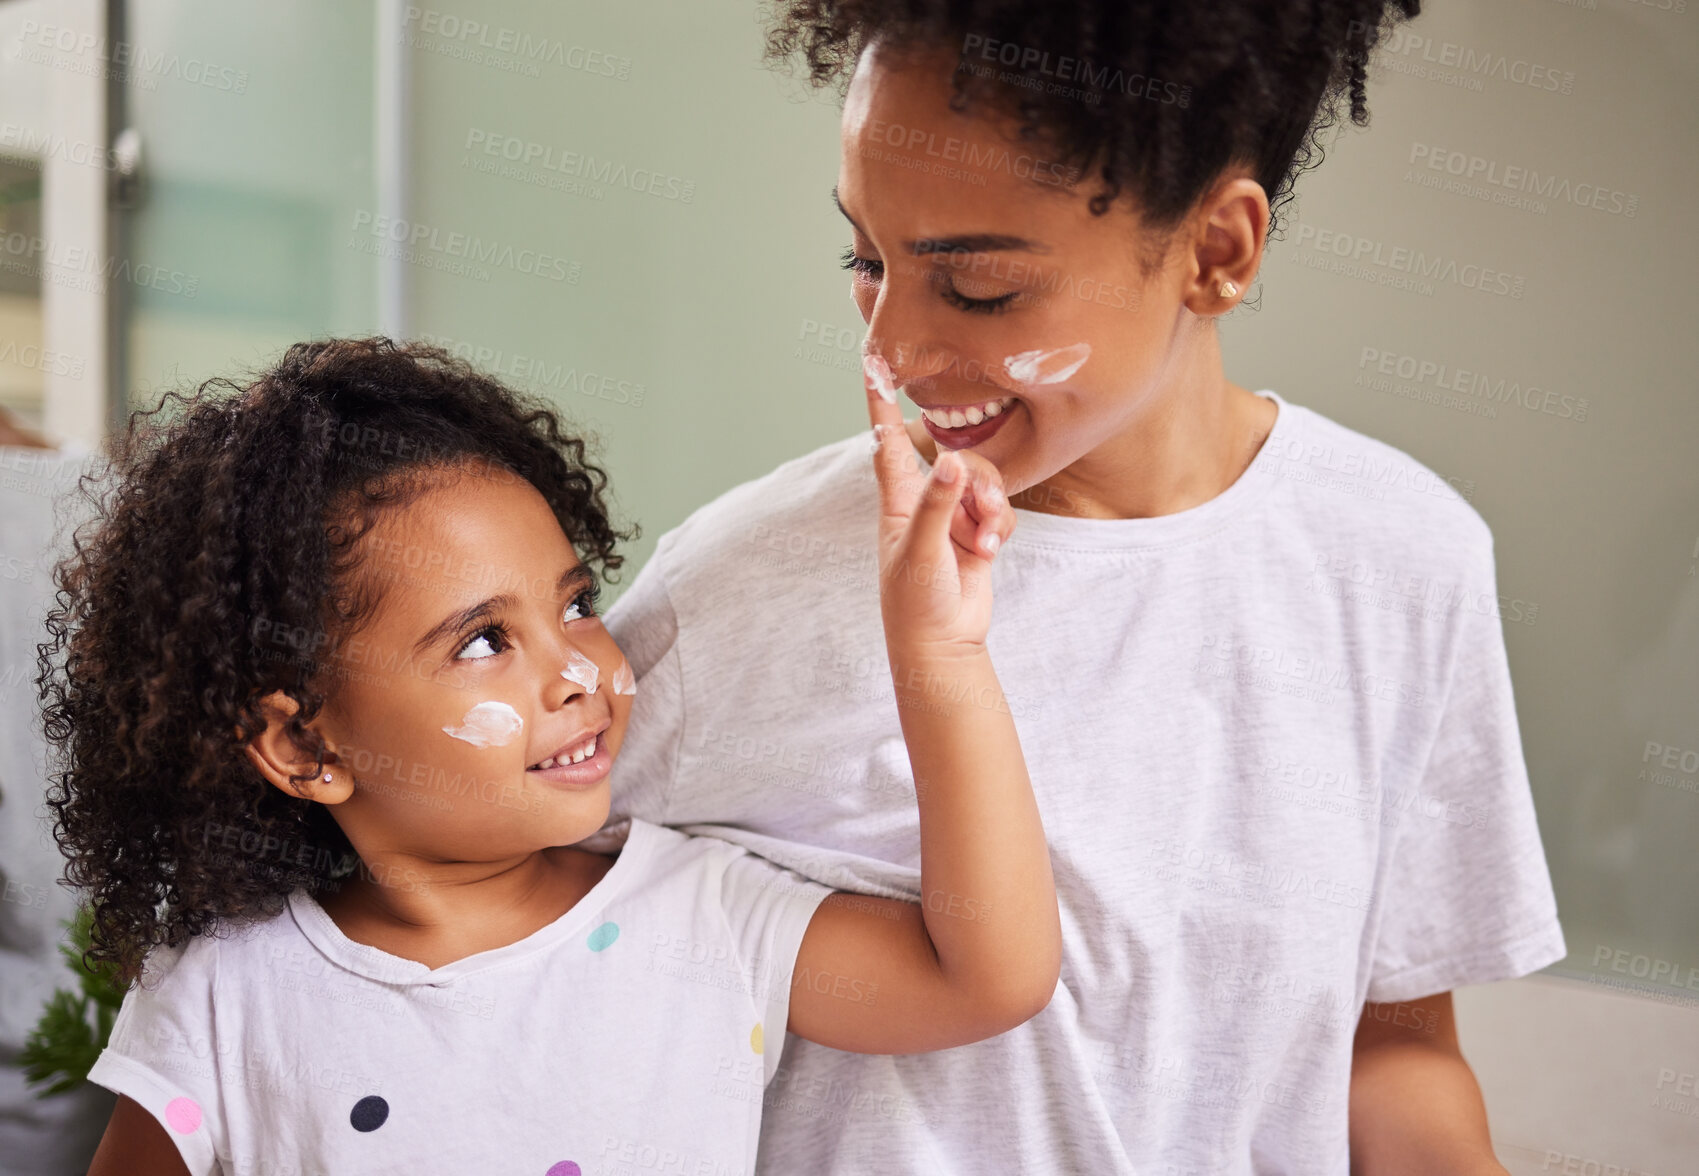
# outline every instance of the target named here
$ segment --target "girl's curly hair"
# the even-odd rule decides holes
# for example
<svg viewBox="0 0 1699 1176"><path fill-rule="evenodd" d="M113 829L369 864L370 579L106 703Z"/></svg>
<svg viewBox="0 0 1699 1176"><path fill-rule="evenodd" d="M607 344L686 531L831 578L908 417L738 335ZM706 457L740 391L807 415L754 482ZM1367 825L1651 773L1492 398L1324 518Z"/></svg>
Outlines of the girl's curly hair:
<svg viewBox="0 0 1699 1176"><path fill-rule="evenodd" d="M110 469L84 476L81 490L95 508L55 573L57 593L37 659L45 732L60 754L47 796L69 883L86 891L95 917L90 956L135 979L150 948L209 931L221 920L273 914L292 889L324 890L353 867L352 849L324 806L287 795L261 778L241 749L265 724L258 700L278 690L298 704L289 732L323 764L323 742L305 728L327 699L331 655L375 608L377 591L357 574L356 543L382 511L418 493L431 470L476 461L510 470L539 490L580 555L600 575L618 571L616 545L639 532L615 530L603 500L607 477L546 404L521 396L438 348L371 337L299 343L246 387L215 378L191 394L169 393L112 441Z"/></svg>
<svg viewBox="0 0 1699 1176"><path fill-rule="evenodd" d="M1341 98L1354 125L1367 125L1366 66L1378 39L1400 19L1418 15L1420 0L946 0L773 0L766 58L780 64L800 55L813 84L845 87L862 50L873 41L899 49L956 51L951 107L963 111L974 97L1017 120L1021 138L1041 140L1057 153L1056 164L1096 172L1103 185L1089 203L1093 215L1102 215L1127 187L1149 227L1173 227L1229 165L1247 165L1270 197L1272 231L1300 172L1321 162L1320 136L1337 123Z"/></svg>

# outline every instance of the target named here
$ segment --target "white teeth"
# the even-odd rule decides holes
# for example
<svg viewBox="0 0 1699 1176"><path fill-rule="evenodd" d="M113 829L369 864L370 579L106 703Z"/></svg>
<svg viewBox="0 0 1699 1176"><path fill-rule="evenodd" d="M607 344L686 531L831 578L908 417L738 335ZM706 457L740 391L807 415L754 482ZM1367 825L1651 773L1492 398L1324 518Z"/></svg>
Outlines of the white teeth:
<svg viewBox="0 0 1699 1176"><path fill-rule="evenodd" d="M536 770L547 770L553 767L579 763L593 756L595 752L596 740L593 736L586 744L568 753L549 757L536 766Z"/></svg>
<svg viewBox="0 0 1699 1176"><path fill-rule="evenodd" d="M943 428L959 428L980 423L987 418L998 415L1013 405L1014 397L1009 397L973 406L920 410L923 416L937 426Z"/></svg>

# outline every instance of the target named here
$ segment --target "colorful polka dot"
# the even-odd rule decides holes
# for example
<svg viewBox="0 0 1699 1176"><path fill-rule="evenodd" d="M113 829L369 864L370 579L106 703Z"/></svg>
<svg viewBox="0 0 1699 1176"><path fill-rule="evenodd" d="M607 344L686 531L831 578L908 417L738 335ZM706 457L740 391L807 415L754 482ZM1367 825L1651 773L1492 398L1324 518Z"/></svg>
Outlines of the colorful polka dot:
<svg viewBox="0 0 1699 1176"><path fill-rule="evenodd" d="M750 1035L750 1045L755 1054L764 1054L764 1033L762 1024L757 1022Z"/></svg>
<svg viewBox="0 0 1699 1176"><path fill-rule="evenodd" d="M387 1119L390 1109L386 1100L379 1096L373 1095L361 1098L353 1107L350 1114L350 1122L354 1129L361 1132L374 1131L383 1125Z"/></svg>
<svg viewBox="0 0 1699 1176"><path fill-rule="evenodd" d="M202 1110L195 1100L185 1097L179 1097L170 1101L165 1107L164 1114L167 1125L179 1134L188 1134L198 1129L202 1121Z"/></svg>
<svg viewBox="0 0 1699 1176"><path fill-rule="evenodd" d="M615 942L619 935L619 926L612 921L604 923L592 931L588 938L587 943L590 950L600 952Z"/></svg>
<svg viewBox="0 0 1699 1176"><path fill-rule="evenodd" d="M570 1161L560 1161L549 1168L544 1176L582 1176L582 1170L577 1163Z"/></svg>

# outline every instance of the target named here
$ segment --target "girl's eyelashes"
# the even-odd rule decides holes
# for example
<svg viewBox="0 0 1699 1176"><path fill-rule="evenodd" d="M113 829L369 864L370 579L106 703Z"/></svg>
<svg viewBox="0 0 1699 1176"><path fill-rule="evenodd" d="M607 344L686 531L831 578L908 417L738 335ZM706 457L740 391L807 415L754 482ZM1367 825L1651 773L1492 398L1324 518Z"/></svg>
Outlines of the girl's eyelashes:
<svg viewBox="0 0 1699 1176"><path fill-rule="evenodd" d="M951 306L968 313L998 313L1006 310L1019 295L1019 291L1014 291L989 299L975 299L962 294L944 274L933 274L933 280L942 284L941 295ZM883 276L884 263L856 255L853 246L845 249L842 255L842 267L853 272L858 278L875 283Z"/></svg>
<svg viewBox="0 0 1699 1176"><path fill-rule="evenodd" d="M509 632L506 626L498 621L484 625L472 633L456 652L456 659L477 660L495 655L510 647ZM493 645L489 639L492 634L496 637Z"/></svg>
<svg viewBox="0 0 1699 1176"><path fill-rule="evenodd" d="M455 655L457 659L478 660L496 655L513 647L510 631L503 622L489 622L474 630L458 648ZM562 621L567 623L596 616L595 605L600 593L600 585L594 585L583 590L568 603L562 614Z"/></svg>
<svg viewBox="0 0 1699 1176"><path fill-rule="evenodd" d="M562 621L567 623L596 616L595 606L600 594L600 585L594 585L585 589L570 601L562 613Z"/></svg>

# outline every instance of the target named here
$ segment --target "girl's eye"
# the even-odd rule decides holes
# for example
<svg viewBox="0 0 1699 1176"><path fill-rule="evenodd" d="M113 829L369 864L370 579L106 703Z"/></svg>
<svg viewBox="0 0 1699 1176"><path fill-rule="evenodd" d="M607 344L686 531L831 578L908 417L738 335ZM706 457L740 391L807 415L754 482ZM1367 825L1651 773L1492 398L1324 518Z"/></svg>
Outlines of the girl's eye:
<svg viewBox="0 0 1699 1176"><path fill-rule="evenodd" d="M490 624L475 632L456 654L456 659L477 660L496 655L509 647L507 630L504 626L497 624Z"/></svg>
<svg viewBox="0 0 1699 1176"><path fill-rule="evenodd" d="M600 592L599 585L584 590L567 605L562 614L562 622L567 623L595 616L595 604Z"/></svg>

